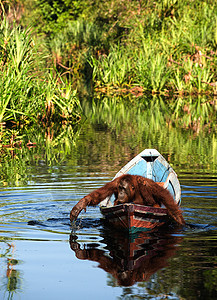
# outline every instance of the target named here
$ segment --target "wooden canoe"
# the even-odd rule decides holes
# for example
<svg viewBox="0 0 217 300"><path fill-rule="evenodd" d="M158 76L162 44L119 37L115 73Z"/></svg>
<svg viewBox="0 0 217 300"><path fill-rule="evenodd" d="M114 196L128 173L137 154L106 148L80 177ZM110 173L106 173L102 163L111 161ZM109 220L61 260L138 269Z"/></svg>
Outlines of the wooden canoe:
<svg viewBox="0 0 217 300"><path fill-rule="evenodd" d="M108 223L120 229L133 233L137 231L149 231L164 224L169 221L166 207L152 207L130 203L113 206L114 196L110 196L101 202L100 207L102 213ZM157 150L153 149L147 149L143 151L129 162L116 174L115 178L124 174L139 175L153 180L164 187L168 189L177 204L180 205L181 199L181 188L176 173L169 164Z"/></svg>

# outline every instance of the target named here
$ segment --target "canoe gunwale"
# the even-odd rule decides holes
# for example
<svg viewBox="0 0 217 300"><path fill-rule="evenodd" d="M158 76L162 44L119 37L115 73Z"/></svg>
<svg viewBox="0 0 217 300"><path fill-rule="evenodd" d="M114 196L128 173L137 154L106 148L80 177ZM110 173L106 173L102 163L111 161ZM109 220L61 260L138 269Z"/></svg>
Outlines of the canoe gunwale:
<svg viewBox="0 0 217 300"><path fill-rule="evenodd" d="M120 204L115 206L109 207L101 207L101 211L103 215L106 215L110 213L118 213L118 211L122 211L131 213L132 214L136 212L143 213L143 214L152 213L160 216L167 215L167 210L166 208L158 207L154 207L137 204L131 203L123 203L125 204Z"/></svg>

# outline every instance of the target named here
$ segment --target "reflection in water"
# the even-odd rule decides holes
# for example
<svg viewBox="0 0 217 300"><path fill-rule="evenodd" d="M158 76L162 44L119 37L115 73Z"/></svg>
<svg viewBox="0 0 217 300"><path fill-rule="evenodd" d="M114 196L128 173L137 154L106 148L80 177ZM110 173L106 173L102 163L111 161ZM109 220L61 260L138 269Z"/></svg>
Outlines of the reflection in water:
<svg viewBox="0 0 217 300"><path fill-rule="evenodd" d="M171 115L170 106L165 100L160 97L144 97L139 100L133 98L128 100L115 97L109 98L106 97L102 99L93 99L93 101L83 101L83 106L84 114L89 119L76 126L65 126L53 128L53 133L46 134L46 129L31 128L25 127L24 135L26 142L30 140L36 144L36 147L29 149L25 147L13 149L13 154L12 156L7 148L0 148L0 161L3 166L0 170L0 184L6 186L18 186L27 185L29 180L35 180L34 175L39 167L44 171L52 173L52 168L65 163L75 166L75 171L80 172L80 167L86 165L86 171L95 172L106 172L110 171L114 174L132 158L146 148L155 148L164 156L166 160L173 164L176 171L178 167L196 170L200 164L204 171L204 165L209 165L209 174L217 163L216 149L217 141L215 126L212 133L202 126L202 130L197 131L191 130L187 131L176 125L176 117ZM183 128L188 123L187 120L181 117L178 121L183 122ZM183 107L178 105L179 109L183 112ZM198 118L202 119L200 112ZM187 100L183 101L184 106Z"/></svg>
<svg viewBox="0 0 217 300"><path fill-rule="evenodd" d="M15 267L18 263L18 260L14 258L14 251L15 247L13 243L9 243L5 241L0 241L0 249L1 251L0 256L1 260L3 257L6 261L0 261L1 271L3 270L5 271L2 275L0 271L1 276L3 279L1 286L2 289L6 291L7 295L7 299L11 299L13 298L13 294L17 292L20 288L20 272L15 269ZM7 265L6 270L4 267L5 263Z"/></svg>
<svg viewBox="0 0 217 300"><path fill-rule="evenodd" d="M117 281L118 285L123 286L131 286L137 282L148 281L153 274L159 270L166 267L168 264L168 259L174 255L177 249L177 244L182 242L182 237L172 235L172 233L166 233L161 230L156 232L148 233L141 232L136 234L130 235L123 234L122 232L114 231L105 227L104 226L101 235L104 240L100 242L106 244L105 250L98 247L101 246L95 243L85 244L83 249L81 249L81 245L77 241L77 236L73 235L73 232L70 236L70 246L78 259L94 261L99 263L99 268L101 268L112 275Z"/></svg>
<svg viewBox="0 0 217 300"><path fill-rule="evenodd" d="M56 299L71 297L73 288L76 293L76 299L87 299L81 279L84 267L90 280L88 294L92 288L93 293L101 293L99 299L115 299L121 294L120 299L165 299L167 294L169 299L207 300L217 299L217 172L217 137L215 129L208 133L197 121L191 131L182 130L180 124L189 127L194 113L198 115L202 124L205 119L192 105L183 118L179 118L178 126L171 120L175 120L162 98L144 99L135 98L130 101L122 101L114 98L95 100L91 108L83 101L83 107L87 118L87 122L81 122L78 128L63 127L47 132L27 127L23 140L36 142L37 146L30 149L26 147L13 149L13 156L8 148L0 149L0 182L2 186L0 192L0 217L1 221L0 260L0 299L6 299L13 294L13 299ZM90 207L77 222L76 227L77 240L71 236L71 246L77 257L98 262L100 268L91 268L89 263L71 259L72 253L65 242L70 232L69 213L72 207L85 195L109 181L122 166L145 148L156 148L170 162L177 173L182 187L182 207L186 221L191 224L180 234L184 237L180 247L175 246L181 242L181 237L177 237L173 232L166 234L162 231L154 232L150 235L143 234L131 240L126 236L121 236L115 233L109 234L100 221L101 215L98 207ZM16 239L16 260L10 246ZM182 114L183 110L181 105L177 112ZM18 259L24 263L16 265ZM79 242L86 244L84 249ZM19 289L21 280L23 289ZM123 286L118 288L116 282Z"/></svg>

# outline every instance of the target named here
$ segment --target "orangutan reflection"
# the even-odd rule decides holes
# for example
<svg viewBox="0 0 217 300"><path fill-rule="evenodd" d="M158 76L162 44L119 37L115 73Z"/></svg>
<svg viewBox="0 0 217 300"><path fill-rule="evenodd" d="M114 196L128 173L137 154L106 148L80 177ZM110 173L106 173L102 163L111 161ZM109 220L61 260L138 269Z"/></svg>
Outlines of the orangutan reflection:
<svg viewBox="0 0 217 300"><path fill-rule="evenodd" d="M127 236L122 233L109 230L104 230L101 236L105 239L102 242L106 244L106 248L108 251L97 248L98 244L86 244L82 250L81 245L76 241L77 237L73 235L70 236L70 246L78 259L94 261L99 263L98 267L103 269L114 277L120 286L130 286L137 282L148 281L151 275L168 265L168 259L174 255L177 247L176 244L181 242L182 237L172 236L172 234L163 234L162 232L148 233L141 233L131 236Z"/></svg>

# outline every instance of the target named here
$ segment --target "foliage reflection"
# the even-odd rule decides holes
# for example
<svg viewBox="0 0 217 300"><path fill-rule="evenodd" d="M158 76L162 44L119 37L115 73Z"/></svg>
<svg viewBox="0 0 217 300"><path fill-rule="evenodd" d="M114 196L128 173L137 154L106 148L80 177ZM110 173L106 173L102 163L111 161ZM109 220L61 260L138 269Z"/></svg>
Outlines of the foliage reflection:
<svg viewBox="0 0 217 300"><path fill-rule="evenodd" d="M146 148L157 148L173 166L190 166L196 168L200 165L209 165L209 169L214 169L217 162L217 138L214 124L216 120L215 110L211 109L211 104L203 98L197 100L197 104L193 101L181 99L182 101L177 98L176 102L172 101L171 103L160 97L133 98L105 97L101 99L83 100L82 106L85 115L80 123L76 125L52 125L45 128L35 127L23 128L22 135L14 130L7 130L1 127L0 158L1 169L0 176L2 185L15 185L26 184L30 168L42 164L49 167L60 165L68 158L75 166L84 164L91 169L93 165L97 171L97 166L102 170L109 170L116 171L134 156Z"/></svg>

